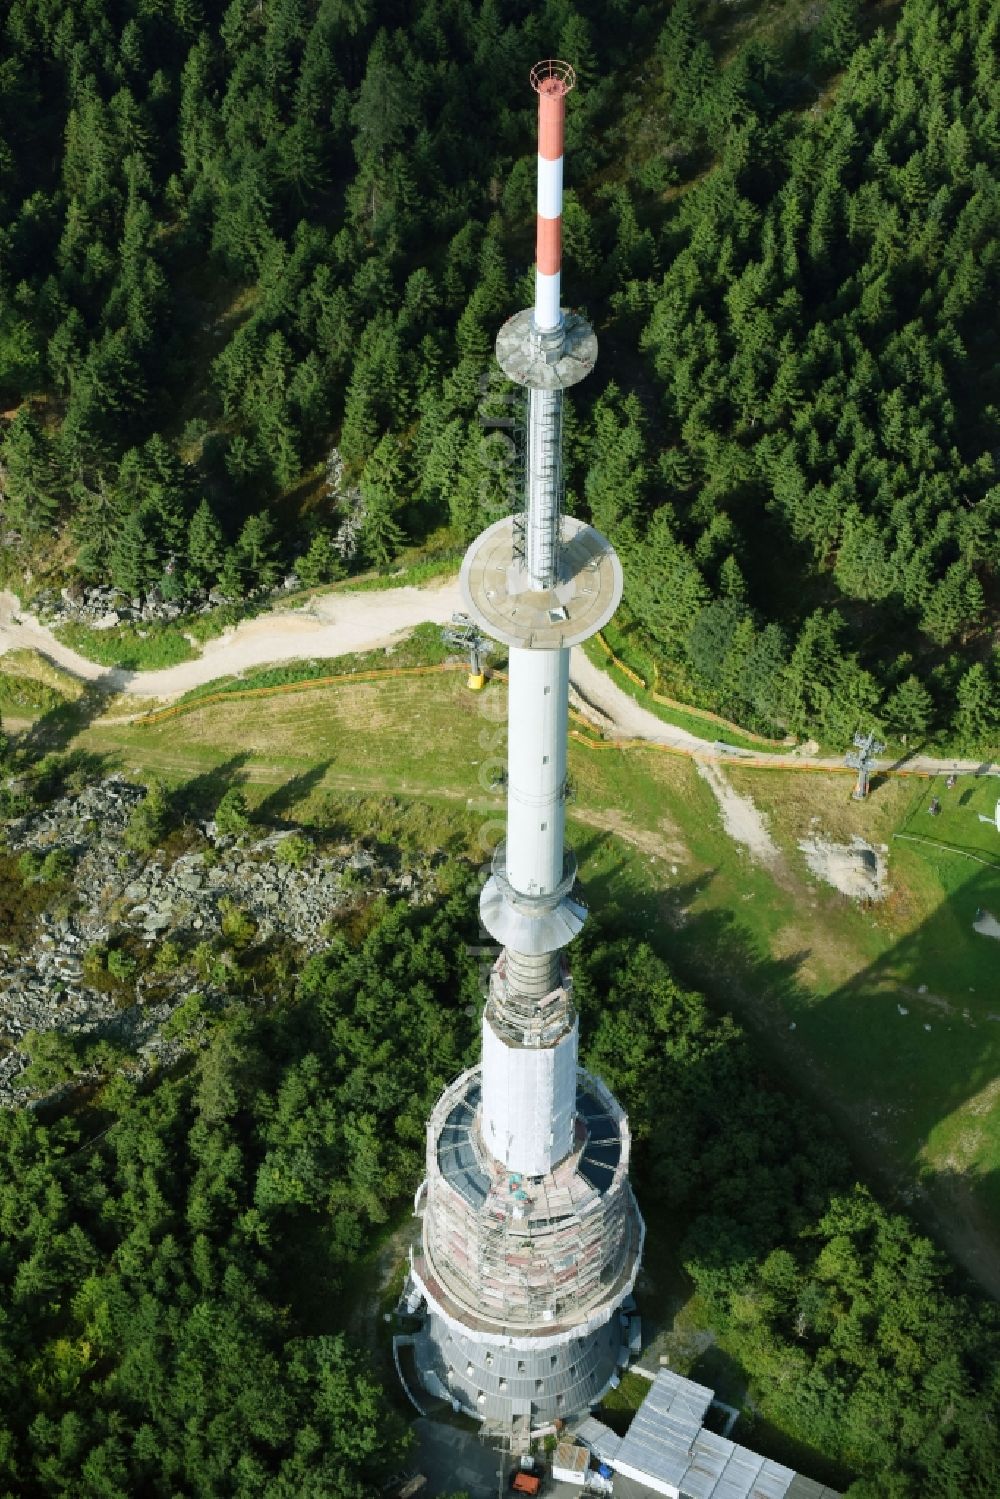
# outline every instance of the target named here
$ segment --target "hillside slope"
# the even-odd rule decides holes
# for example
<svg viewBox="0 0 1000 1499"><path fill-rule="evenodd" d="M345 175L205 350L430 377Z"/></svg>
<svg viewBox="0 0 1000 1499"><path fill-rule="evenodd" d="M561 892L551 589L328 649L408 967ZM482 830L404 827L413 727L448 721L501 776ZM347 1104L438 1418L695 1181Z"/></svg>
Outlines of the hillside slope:
<svg viewBox="0 0 1000 1499"><path fill-rule="evenodd" d="M236 597L294 561L305 582L322 582L357 562L386 563L405 537L459 545L510 501L505 392L486 392L496 325L528 297L534 197L529 64L554 51L578 65L568 135L567 293L585 300L602 336L598 377L571 419L567 503L605 527L625 556L630 616L672 688L765 732L780 726L840 740L872 721L894 734L944 733L971 753L997 744L997 381L994 367L1000 101L996 2L908 0L898 13L834 0L817 10L777 4L749 11L603 0L476 8L460 0L243 0L97 1L16 0L5 9L0 174L0 395L5 411L1 482L5 572L60 582L73 573L185 602L212 587Z"/></svg>

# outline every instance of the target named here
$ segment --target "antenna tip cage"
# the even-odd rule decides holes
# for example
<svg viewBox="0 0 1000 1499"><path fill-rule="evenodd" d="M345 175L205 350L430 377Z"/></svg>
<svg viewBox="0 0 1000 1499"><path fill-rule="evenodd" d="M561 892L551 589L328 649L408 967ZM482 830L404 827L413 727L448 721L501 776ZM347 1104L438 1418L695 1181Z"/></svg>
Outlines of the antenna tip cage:
<svg viewBox="0 0 1000 1499"><path fill-rule="evenodd" d="M575 87L576 81L575 69L568 63L557 59L546 59L535 64L530 73L530 82L536 93L559 97L565 96Z"/></svg>

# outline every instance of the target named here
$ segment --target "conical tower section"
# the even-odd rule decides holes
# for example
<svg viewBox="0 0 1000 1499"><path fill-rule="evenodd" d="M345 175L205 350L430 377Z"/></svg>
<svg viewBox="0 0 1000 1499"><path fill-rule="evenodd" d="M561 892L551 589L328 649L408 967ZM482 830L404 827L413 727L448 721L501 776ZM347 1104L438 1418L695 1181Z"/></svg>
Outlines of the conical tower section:
<svg viewBox="0 0 1000 1499"><path fill-rule="evenodd" d="M605 1085L578 1066L578 1024L565 948L581 930L587 912L574 893L577 862L565 843L569 652L608 623L622 595L622 571L613 547L595 528L561 514L563 393L586 376L596 363L597 337L584 319L560 306L564 109L575 79L569 64L546 60L531 71L539 102L536 303L506 323L497 338L497 360L508 377L528 391L524 513L502 519L476 538L464 559L461 581L467 613L487 635L509 646L507 829L481 897L481 919L503 948L492 972L482 1023L482 1063L454 1081L439 1099L427 1127L427 1174L416 1201L422 1224L421 1246L411 1257L411 1307L424 1303L428 1313L414 1346L424 1387L502 1431L526 1430L589 1409L612 1382L625 1356L623 1308L635 1284L645 1230L628 1180L630 1137L626 1116Z"/></svg>

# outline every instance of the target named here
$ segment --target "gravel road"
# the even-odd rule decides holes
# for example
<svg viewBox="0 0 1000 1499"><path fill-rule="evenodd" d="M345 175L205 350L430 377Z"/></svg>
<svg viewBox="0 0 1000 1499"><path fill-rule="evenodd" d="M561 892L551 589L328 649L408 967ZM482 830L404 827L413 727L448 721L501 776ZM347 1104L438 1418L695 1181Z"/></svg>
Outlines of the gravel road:
<svg viewBox="0 0 1000 1499"><path fill-rule="evenodd" d="M245 621L206 644L199 658L160 670L134 671L98 666L59 642L48 627L21 610L15 595L0 592L0 653L26 647L39 652L78 677L90 681L100 680L108 689L145 698L171 699L224 675L232 675L259 665L300 658L330 658L389 645L422 622L446 623L462 607L457 579L431 588L406 587L373 592L336 592L317 596L305 609L277 611Z"/></svg>

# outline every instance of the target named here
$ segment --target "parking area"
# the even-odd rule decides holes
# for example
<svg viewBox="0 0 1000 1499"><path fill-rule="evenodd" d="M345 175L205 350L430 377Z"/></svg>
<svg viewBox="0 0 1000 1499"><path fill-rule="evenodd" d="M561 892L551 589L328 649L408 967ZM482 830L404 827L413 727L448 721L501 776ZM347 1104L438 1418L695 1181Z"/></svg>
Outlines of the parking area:
<svg viewBox="0 0 1000 1499"><path fill-rule="evenodd" d="M512 1467L510 1458L481 1442L477 1434L419 1417L413 1424L419 1445L411 1464L427 1477L428 1484L420 1499L438 1499L442 1496L465 1492L473 1499L497 1499L500 1494L511 1494L505 1476ZM614 1482L615 1499L657 1499L650 1489L616 1475ZM580 1499L581 1488L575 1485L553 1482L550 1478L543 1488L542 1499Z"/></svg>
<svg viewBox="0 0 1000 1499"><path fill-rule="evenodd" d="M413 1463L428 1478L427 1499L438 1499L442 1496L465 1492L473 1499L498 1499L499 1495L510 1494L508 1475L513 1467L510 1457L481 1442L477 1434L419 1418L414 1424L419 1446ZM564 1484L555 1484L550 1481L544 1487L544 1499L580 1499L580 1488Z"/></svg>
<svg viewBox="0 0 1000 1499"><path fill-rule="evenodd" d="M411 1464L427 1477L426 1499L436 1499L440 1496L467 1492L471 1499L496 1499L502 1482L501 1469L504 1456L481 1442L477 1434L446 1424L419 1418L413 1423L419 1445Z"/></svg>

